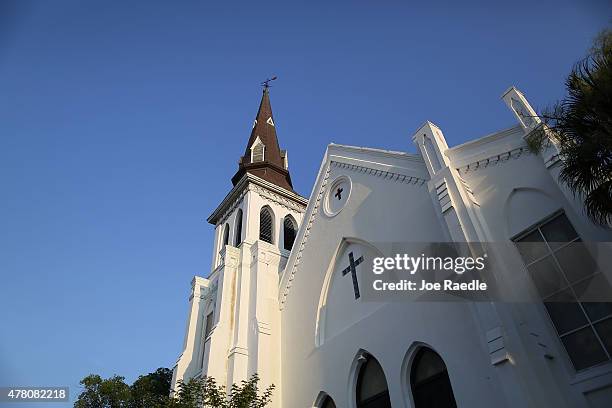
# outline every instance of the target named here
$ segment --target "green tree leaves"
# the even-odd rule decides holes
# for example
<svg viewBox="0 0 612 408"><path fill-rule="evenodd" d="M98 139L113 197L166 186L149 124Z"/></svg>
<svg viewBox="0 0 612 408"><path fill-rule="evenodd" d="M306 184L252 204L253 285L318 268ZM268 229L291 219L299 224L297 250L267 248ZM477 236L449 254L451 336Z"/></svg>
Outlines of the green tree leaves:
<svg viewBox="0 0 612 408"><path fill-rule="evenodd" d="M172 377L172 371L167 368L158 368L155 372L139 377L130 388L131 393L130 408L144 408L161 407L165 404L169 394Z"/></svg>
<svg viewBox="0 0 612 408"><path fill-rule="evenodd" d="M84 386L84 390L79 396L75 404L75 408L122 408L127 407L130 399L130 387L124 381L124 377L116 376L107 379L103 379L98 375L91 374L79 382Z"/></svg>
<svg viewBox="0 0 612 408"><path fill-rule="evenodd" d="M589 56L575 65L566 80L567 96L541 115L545 125L533 131L526 139L531 151L540 152L553 138L560 151L561 165L560 180L569 187L572 192L583 199L586 213L594 222L604 226L612 226L612 30L604 30L595 39Z"/></svg>
<svg viewBox="0 0 612 408"><path fill-rule="evenodd" d="M177 389L171 398L170 393L170 387L172 376L172 371L166 368L159 368L155 372L141 376L130 386L125 383L124 377L116 376L104 379L98 375L92 374L82 379L80 383L84 388L74 405L75 408L263 408L270 403L274 385L269 386L261 394L259 390L259 378L257 374L239 384L233 384L227 394L225 386L217 384L214 378L207 377L192 379L185 383L179 381Z"/></svg>
<svg viewBox="0 0 612 408"><path fill-rule="evenodd" d="M179 382L178 388L174 399L170 401L168 408L197 408L201 407L210 408L262 408L268 405L271 401L271 397L275 386L271 385L260 394L259 389L259 378L256 373L248 380L242 381L239 385L233 384L230 388L229 393L226 394L224 386L217 384L214 378L210 377L205 377L197 379L192 379L186 383Z"/></svg>

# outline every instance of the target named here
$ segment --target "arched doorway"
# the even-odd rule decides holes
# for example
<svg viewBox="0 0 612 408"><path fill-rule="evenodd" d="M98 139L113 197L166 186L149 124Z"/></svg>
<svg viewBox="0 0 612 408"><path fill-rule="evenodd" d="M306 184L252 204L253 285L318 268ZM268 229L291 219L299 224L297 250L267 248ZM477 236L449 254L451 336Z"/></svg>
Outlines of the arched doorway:
<svg viewBox="0 0 612 408"><path fill-rule="evenodd" d="M365 362L360 366L357 382L356 394L357 408L391 408L390 399L386 379L382 368L377 360L369 354L365 354L360 358L365 358Z"/></svg>
<svg viewBox="0 0 612 408"><path fill-rule="evenodd" d="M456 404L446 366L441 357L435 352L429 348L423 347L417 353L414 359L410 376L410 384L415 405L415 408L456 408Z"/></svg>

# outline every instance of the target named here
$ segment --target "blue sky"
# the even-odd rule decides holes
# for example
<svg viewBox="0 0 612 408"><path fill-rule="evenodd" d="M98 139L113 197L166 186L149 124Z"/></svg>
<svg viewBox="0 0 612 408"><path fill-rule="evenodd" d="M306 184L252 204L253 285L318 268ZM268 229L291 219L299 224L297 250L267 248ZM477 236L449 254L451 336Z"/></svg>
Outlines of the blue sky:
<svg viewBox="0 0 612 408"><path fill-rule="evenodd" d="M274 74L279 76L270 93L281 145L288 150L294 187L308 197L327 143L333 142L415 152L410 136L427 118L442 127L450 146L514 125L514 119L499 97L512 83L522 90L535 107L544 107L563 95L563 81L572 64L584 55L594 34L611 23L612 9L605 1L501 2L408 2L390 1L312 2L102 1L5 1L0 2L0 323L0 385L69 385L74 396L79 392L78 381L89 373L125 375L129 381L160 366L171 367L181 351L187 312L190 281L194 274L206 275L210 267L212 227L204 221L228 191L247 139L261 94L258 82Z"/></svg>

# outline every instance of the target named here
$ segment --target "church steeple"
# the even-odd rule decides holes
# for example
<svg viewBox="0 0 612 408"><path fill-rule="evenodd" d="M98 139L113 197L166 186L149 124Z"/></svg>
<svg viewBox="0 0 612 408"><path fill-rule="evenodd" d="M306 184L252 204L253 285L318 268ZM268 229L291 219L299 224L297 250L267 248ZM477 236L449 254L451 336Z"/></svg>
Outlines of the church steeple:
<svg viewBox="0 0 612 408"><path fill-rule="evenodd" d="M287 164L287 156L286 152L280 149L278 141L271 107L269 93L269 86L264 85L263 93L257 115L253 125L252 131L245 150L244 155L240 158L238 171L232 178L233 185L236 185L247 172L288 190L293 191L292 184Z"/></svg>

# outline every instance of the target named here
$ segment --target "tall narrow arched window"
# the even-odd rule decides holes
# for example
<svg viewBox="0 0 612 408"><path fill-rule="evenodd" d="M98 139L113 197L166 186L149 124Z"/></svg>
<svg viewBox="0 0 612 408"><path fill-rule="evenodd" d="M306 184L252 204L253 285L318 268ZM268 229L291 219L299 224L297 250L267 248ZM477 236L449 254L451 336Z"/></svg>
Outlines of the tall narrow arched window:
<svg viewBox="0 0 612 408"><path fill-rule="evenodd" d="M223 234L222 249L227 245L229 244L229 225L227 224L226 223L224 227Z"/></svg>
<svg viewBox="0 0 612 408"><path fill-rule="evenodd" d="M236 215L235 229L234 246L237 247L241 244L242 240L242 221L243 213L241 209L238 209Z"/></svg>
<svg viewBox="0 0 612 408"><path fill-rule="evenodd" d="M273 242L273 215L271 209L268 207L263 207L260 212L260 224L259 239L272 244Z"/></svg>
<svg viewBox="0 0 612 408"><path fill-rule="evenodd" d="M390 398L387 384L385 376L381 366L373 356L367 354L363 357L367 360L361 365L357 381L357 387L356 392L358 408L391 408Z"/></svg>
<svg viewBox="0 0 612 408"><path fill-rule="evenodd" d="M445 363L437 353L430 349L424 347L419 350L415 356L410 375L410 382L415 408L456 408L456 403Z"/></svg>
<svg viewBox="0 0 612 408"><path fill-rule="evenodd" d="M283 244L283 248L290 251L294 243L296 236L296 223L294 219L289 214L284 218L283 227L283 237L284 235Z"/></svg>

